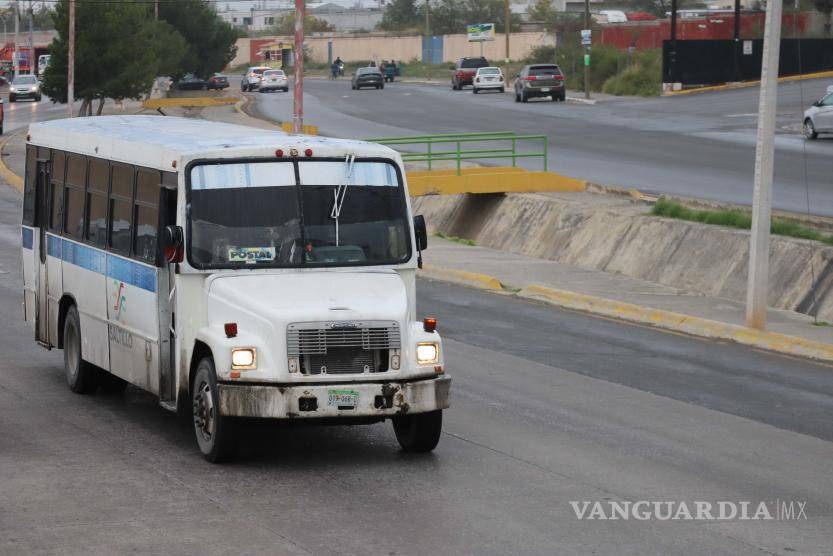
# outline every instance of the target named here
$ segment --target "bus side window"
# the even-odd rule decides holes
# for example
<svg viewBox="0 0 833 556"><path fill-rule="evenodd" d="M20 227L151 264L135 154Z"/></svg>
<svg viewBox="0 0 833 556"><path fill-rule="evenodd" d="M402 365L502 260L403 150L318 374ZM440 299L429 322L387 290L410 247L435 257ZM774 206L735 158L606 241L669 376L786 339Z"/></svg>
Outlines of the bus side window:
<svg viewBox="0 0 833 556"><path fill-rule="evenodd" d="M106 160L98 159L90 159L89 175L87 193L87 221L85 233L85 239L95 246L105 248L107 241L107 215L109 180L109 164Z"/></svg>
<svg viewBox="0 0 833 556"><path fill-rule="evenodd" d="M52 168L50 173L51 179L49 190L50 198L49 206L51 211L49 219L49 230L59 233L62 229L63 201L63 188L65 169L66 155L64 152L55 150L52 156Z"/></svg>
<svg viewBox="0 0 833 556"><path fill-rule="evenodd" d="M111 176L109 226L109 245L111 249L128 256L130 252L133 226L133 200L134 178L134 167L122 164L111 164Z"/></svg>
<svg viewBox="0 0 833 556"><path fill-rule="evenodd" d="M157 244L159 221L159 206L161 179L161 172L157 170L138 169L134 214L136 225L135 243L133 252L135 257L150 263L157 264L157 257L158 253Z"/></svg>
<svg viewBox="0 0 833 556"><path fill-rule="evenodd" d="M31 145L27 145L26 150L26 163L24 187L24 194L22 223L26 226L35 226L37 170L37 147Z"/></svg>
<svg viewBox="0 0 833 556"><path fill-rule="evenodd" d="M87 173L87 160L85 156L70 154L68 158L64 198L65 206L65 231L68 236L79 240L83 238L85 207L85 188Z"/></svg>

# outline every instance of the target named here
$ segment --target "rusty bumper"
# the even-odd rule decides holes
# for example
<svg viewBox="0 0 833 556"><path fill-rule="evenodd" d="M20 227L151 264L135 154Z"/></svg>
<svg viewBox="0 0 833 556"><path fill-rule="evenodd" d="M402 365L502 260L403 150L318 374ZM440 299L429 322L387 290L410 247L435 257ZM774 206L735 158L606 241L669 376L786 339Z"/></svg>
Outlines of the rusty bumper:
<svg viewBox="0 0 833 556"><path fill-rule="evenodd" d="M269 418L372 417L381 417L432 411L449 407L451 378L446 376L407 382L355 383L331 385L322 384L295 386L278 386L231 384L218 384L220 413L226 416ZM354 407L340 407L330 403L332 391L352 391L358 396Z"/></svg>

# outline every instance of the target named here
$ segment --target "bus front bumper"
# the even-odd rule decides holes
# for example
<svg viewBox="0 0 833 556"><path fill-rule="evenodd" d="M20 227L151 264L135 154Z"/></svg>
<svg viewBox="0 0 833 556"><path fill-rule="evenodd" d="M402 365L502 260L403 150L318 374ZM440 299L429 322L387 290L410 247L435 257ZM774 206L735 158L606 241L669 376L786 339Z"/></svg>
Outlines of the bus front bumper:
<svg viewBox="0 0 833 556"><path fill-rule="evenodd" d="M268 386L222 383L218 385L220 414L226 416L284 419L289 418L353 417L390 417L398 415L424 413L449 407L451 377L441 376L427 379L403 382L320 384Z"/></svg>

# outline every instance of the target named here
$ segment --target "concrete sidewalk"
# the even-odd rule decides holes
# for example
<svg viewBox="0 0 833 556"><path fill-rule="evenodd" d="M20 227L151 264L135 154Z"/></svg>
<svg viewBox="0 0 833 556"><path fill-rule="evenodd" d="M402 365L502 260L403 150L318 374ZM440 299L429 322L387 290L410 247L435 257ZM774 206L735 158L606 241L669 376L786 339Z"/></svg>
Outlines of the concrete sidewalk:
<svg viewBox="0 0 833 556"><path fill-rule="evenodd" d="M471 246L433 236L423 256L426 267L421 273L427 278L457 282L485 289L497 290L496 284L500 283L500 291L549 302L557 305L707 337L722 338L775 351L833 361L833 327L815 324L810 316L794 312L770 309L768 313L768 330L776 335L788 336L797 340L778 338L762 341L758 332L744 328L745 307L736 301L696 294L670 287L621 275L584 269L556 262L481 247ZM784 350L782 340L789 344L818 343L820 352L793 351L788 344ZM681 320L699 323L691 329L673 324ZM666 327L663 312L674 316ZM634 305L643 310L636 313L625 305ZM734 334L726 334L724 323ZM573 303L571 298L577 298L581 302ZM749 335L750 341L741 338Z"/></svg>

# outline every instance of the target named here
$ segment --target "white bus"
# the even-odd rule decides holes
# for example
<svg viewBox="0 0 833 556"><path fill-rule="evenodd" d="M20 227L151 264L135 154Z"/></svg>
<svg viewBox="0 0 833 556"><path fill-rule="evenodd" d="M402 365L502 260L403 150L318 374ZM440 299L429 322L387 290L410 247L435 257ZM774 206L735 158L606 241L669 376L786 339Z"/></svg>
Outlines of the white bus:
<svg viewBox="0 0 833 556"><path fill-rule="evenodd" d="M442 410L449 406L450 378L445 374L441 340L433 318L416 321L415 274L427 241L424 219L412 216L400 155L389 148L366 142L299 136L201 120L154 116L109 116L31 124L27 144L22 229L24 313L42 347L63 349L66 378L74 393L123 388L128 382L157 395L164 409L191 408L198 446L210 462L234 456L236 417L334 420L348 424L391 420L403 451L431 451L441 434Z"/></svg>

